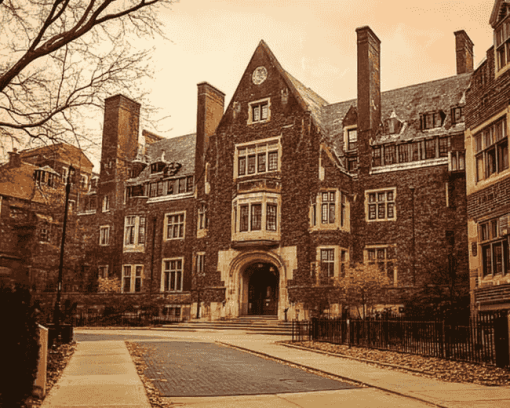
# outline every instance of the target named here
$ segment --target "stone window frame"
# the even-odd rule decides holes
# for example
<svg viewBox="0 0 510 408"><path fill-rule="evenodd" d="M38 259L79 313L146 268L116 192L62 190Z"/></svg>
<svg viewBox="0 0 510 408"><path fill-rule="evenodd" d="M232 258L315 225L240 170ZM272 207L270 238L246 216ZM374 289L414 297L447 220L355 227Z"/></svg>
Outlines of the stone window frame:
<svg viewBox="0 0 510 408"><path fill-rule="evenodd" d="M146 239L147 233L147 217L144 215L136 215L133 214L125 216L124 224L123 245L123 252L134 252L143 251L145 246ZM128 241L128 230L130 239ZM128 221L133 222L128 225Z"/></svg>
<svg viewBox="0 0 510 408"><path fill-rule="evenodd" d="M232 207L231 232L233 240L266 239L271 240L280 237L281 225L281 196L276 193L257 192L240 195L235 198L232 203ZM252 229L252 207L259 204L261 209L260 229ZM276 206L276 230L268 230L268 206ZM241 231L241 207L248 206L248 221L247 230Z"/></svg>
<svg viewBox="0 0 510 408"><path fill-rule="evenodd" d="M200 252L196 252L195 256L195 260L194 269L195 273L200 276L204 276L205 274L206 253L206 252L202 251Z"/></svg>
<svg viewBox="0 0 510 408"><path fill-rule="evenodd" d="M345 273L345 266L349 264L350 260L350 254L348 248L343 247L339 245L319 245L316 249L316 258L315 262L317 266L316 269L315 284L320 285L320 280L322 268L322 257L323 251L329 250L327 251L333 250L333 275L330 275L328 270L328 276L324 277L328 280L331 279L337 279L343 277Z"/></svg>
<svg viewBox="0 0 510 408"><path fill-rule="evenodd" d="M387 187L385 188L365 190L365 220L367 223L376 222L397 221L397 209L396 205L397 197L397 187ZM385 216L380 218L379 217L379 204L383 203L385 204ZM393 203L393 217L388 217L388 204ZM375 205L375 218L371 218L370 206ZM379 193L386 193L385 200L379 201ZM393 200L388 200L387 193L392 191L393 195ZM375 201L370 201L372 194L375 194Z"/></svg>
<svg viewBox="0 0 510 408"><path fill-rule="evenodd" d="M165 213L164 218L164 229L163 233L164 241L177 240L181 239L185 239L186 235L186 212L185 210L183 211L177 211L173 212ZM169 217L177 216L178 215L183 215L183 219L182 222L172 223L172 227L175 225L179 225L179 227L182 223L182 236L173 237L168 237ZM181 231L180 228L179 231Z"/></svg>
<svg viewBox="0 0 510 408"><path fill-rule="evenodd" d="M343 131L343 143L344 151L353 151L357 150L358 146L359 140L357 132L357 124L352 125L344 126ZM353 149L349 149L349 132L355 130L356 130L356 145Z"/></svg>
<svg viewBox="0 0 510 408"><path fill-rule="evenodd" d="M465 171L466 169L466 157L465 150L457 150L453 151L450 151L449 154L448 161L448 165L449 171L455 172L456 171Z"/></svg>
<svg viewBox="0 0 510 408"><path fill-rule="evenodd" d="M270 121L271 117L271 101L269 97L261 99L248 103L248 119L247 124L250 125L255 124L266 123ZM257 107L262 108L263 106L267 106L267 114L266 118L262 119L262 110L259 114L260 119L255 121L254 117L254 111Z"/></svg>
<svg viewBox="0 0 510 408"><path fill-rule="evenodd" d="M104 225L99 227L99 245L102 246L109 246L110 236L110 225ZM104 233L102 232L105 231Z"/></svg>
<svg viewBox="0 0 510 408"><path fill-rule="evenodd" d="M397 287L398 285L398 278L397 255L396 256L397 244L375 244L373 245L365 245L363 250L363 254L364 264L367 265L376 264L376 263L384 265L384 272L390 280L390 286ZM388 264L393 263L393 270L392 279L388 274ZM393 257L388 257L388 248L392 248ZM384 251L384 258L379 258L379 251ZM370 259L370 251L374 251L374 256L373 260Z"/></svg>
<svg viewBox="0 0 510 408"><path fill-rule="evenodd" d="M160 291L164 293L167 292L183 292L184 261L184 257L174 257L172 258L163 258L162 261L161 278ZM172 270L172 262L175 262L175 266ZM172 285L171 282L173 281L174 289L171 289ZM175 275L172 279L172 273L175 273ZM166 276L165 276L168 272L168 280ZM168 268L166 268L167 264L168 262ZM164 290L166 286L167 290ZM179 266L179 261L180 263L180 269ZM180 275L180 280L178 279Z"/></svg>
<svg viewBox="0 0 510 408"><path fill-rule="evenodd" d="M102 201L102 212L109 212L110 210L110 202L109 195L104 195Z"/></svg>
<svg viewBox="0 0 510 408"><path fill-rule="evenodd" d="M109 266L109 265L105 264L107 265L99 265L97 266L98 270L98 278L108 278Z"/></svg>
<svg viewBox="0 0 510 408"><path fill-rule="evenodd" d="M510 168L509 164L508 143L508 125L506 114L498 117L493 121L474 134L473 139L473 143L475 182L479 183L492 177L500 174L506 171ZM505 167L504 153L506 149L506 167ZM501 132L497 131L501 128ZM488 165L492 162L492 166Z"/></svg>
<svg viewBox="0 0 510 408"><path fill-rule="evenodd" d="M437 111L423 113L420 115L421 129L426 130L436 129L442 127L444 124L446 116L442 109Z"/></svg>
<svg viewBox="0 0 510 408"><path fill-rule="evenodd" d="M465 122L464 110L464 106L456 106L451 109L451 123L454 125Z"/></svg>
<svg viewBox="0 0 510 408"><path fill-rule="evenodd" d="M237 144L235 145L234 160L234 180L252 176L258 176L266 174L273 174L281 170L282 147L281 144L281 136L274 137ZM277 153L277 168L273 170L269 170L269 154L275 152ZM265 153L265 171L259 173L258 157ZM253 173L249 173L248 168L248 161L249 157L255 157L255 170ZM240 159L245 157L245 170L244 174L239 174L240 167Z"/></svg>
<svg viewBox="0 0 510 408"><path fill-rule="evenodd" d="M315 202L312 202L309 213L310 231L331 230L340 230L350 232L350 202L347 193L339 189L331 188L323 188L317 193ZM334 204L335 210L334 222L323 223L323 201L323 194L326 194L335 193L335 199L334 203L328 202L329 205ZM330 219L328 216L328 222Z"/></svg>
<svg viewBox="0 0 510 408"><path fill-rule="evenodd" d="M207 204L203 202L199 203L198 202L197 211L197 238L202 238L206 236L208 232L209 220L207 216Z"/></svg>
<svg viewBox="0 0 510 408"><path fill-rule="evenodd" d="M144 273L144 264L123 264L122 270L121 293L141 293L142 289ZM125 289L125 283L129 278L129 289L127 292ZM129 274L126 274L127 268L129 268ZM140 274L137 273L140 271Z"/></svg>
<svg viewBox="0 0 510 408"><path fill-rule="evenodd" d="M496 78L502 74L510 68L510 17L506 16L502 21L500 21L494 31L494 54L495 70Z"/></svg>
<svg viewBox="0 0 510 408"><path fill-rule="evenodd" d="M482 278L486 278L491 279L496 276L507 276L510 272L510 262L509 245L510 236L505 236L501 233L500 222L500 217L496 218L492 218L478 223L478 241L480 249L480 260L481 274ZM497 248L500 248L501 251L499 255L501 258L500 262L501 266L501 272L497 270ZM487 254L489 254L490 259L488 259ZM490 273L486 270L490 268Z"/></svg>
<svg viewBox="0 0 510 408"><path fill-rule="evenodd" d="M50 243L51 241L51 226L48 222L44 222L40 224L39 233L38 235L39 239L38 241L41 243Z"/></svg>

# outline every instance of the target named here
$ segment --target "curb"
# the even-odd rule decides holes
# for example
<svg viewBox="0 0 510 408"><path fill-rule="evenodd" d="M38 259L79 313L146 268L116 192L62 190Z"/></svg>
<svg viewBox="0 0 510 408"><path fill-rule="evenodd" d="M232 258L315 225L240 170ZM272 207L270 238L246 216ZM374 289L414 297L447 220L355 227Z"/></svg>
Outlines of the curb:
<svg viewBox="0 0 510 408"><path fill-rule="evenodd" d="M339 353L333 353L317 349L309 348L301 346L295 345L290 344L282 342L278 342L277 344L290 348L300 349L300 350L316 352L316 353L323 354L334 357L350 359L362 362L399 369L416 373L421 374L426 376L430 376L429 374L423 371L413 369L401 366L388 363L384 363L366 359L344 355Z"/></svg>
<svg viewBox="0 0 510 408"><path fill-rule="evenodd" d="M448 408L448 407L411 395L406 394L392 389L386 388L350 378L312 367L292 361L277 357L273 356L269 354L252 350L239 346L219 341L216 341L216 343L229 347L251 353L257 355L266 357L275 360L280 361L300 367L313 371L334 377L345 380L372 388L378 389L387 392L404 397L410 398L436 407L443 408ZM312 350L306 349L302 349L306 351L310 351Z"/></svg>

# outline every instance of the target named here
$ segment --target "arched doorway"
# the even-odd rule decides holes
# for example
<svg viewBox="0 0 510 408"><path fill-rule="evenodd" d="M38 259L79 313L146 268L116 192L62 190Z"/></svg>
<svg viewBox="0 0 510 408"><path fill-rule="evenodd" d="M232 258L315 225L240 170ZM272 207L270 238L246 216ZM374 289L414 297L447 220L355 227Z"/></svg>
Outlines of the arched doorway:
<svg viewBox="0 0 510 408"><path fill-rule="evenodd" d="M248 302L247 315L276 315L278 312L279 278L278 269L271 263L256 262L248 266L245 271L245 276L248 283Z"/></svg>

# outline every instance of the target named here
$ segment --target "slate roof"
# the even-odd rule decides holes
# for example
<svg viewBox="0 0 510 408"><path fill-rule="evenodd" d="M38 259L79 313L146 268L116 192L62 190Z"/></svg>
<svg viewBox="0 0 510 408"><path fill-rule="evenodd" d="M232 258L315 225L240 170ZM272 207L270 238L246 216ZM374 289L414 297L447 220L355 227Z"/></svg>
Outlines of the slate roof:
<svg viewBox="0 0 510 408"><path fill-rule="evenodd" d="M329 104L327 101L311 89L307 87L295 78L289 73L286 70L285 73L288 77L291 82L303 99L305 103L310 110L311 114L318 126L322 128L322 108Z"/></svg>
<svg viewBox="0 0 510 408"><path fill-rule="evenodd" d="M451 108L464 105L465 101L464 94L469 85L471 74L467 73L443 79L423 83L393 90L382 92L381 97L381 121L389 119L394 111L399 120L404 123L399 134L387 135L381 130L372 144L380 144L394 142L398 143L440 135L458 134L464 132L464 123L452 125L450 113ZM322 124L326 128L328 141L335 147L337 151L341 150L341 143L343 139L343 127L342 122L351 106L357 107L357 99L347 101L325 106L322 110ZM421 130L420 119L420 114L437 111L441 110L447 115L442 127L428 130Z"/></svg>
<svg viewBox="0 0 510 408"><path fill-rule="evenodd" d="M193 175L195 171L195 157L196 133L176 137L162 140L146 146L146 161L149 165L141 173L136 179L129 180L133 184L148 180L151 173L150 164L159 161L164 151L164 162L169 163L176 162L182 165L174 177L179 177Z"/></svg>
<svg viewBox="0 0 510 408"><path fill-rule="evenodd" d="M40 190L36 188L36 184L33 177L34 171L39 168L31 164L21 162L23 163L18 167L11 167L9 163L0 166L0 195L18 198L25 200L30 200L37 203L44 203L46 202Z"/></svg>

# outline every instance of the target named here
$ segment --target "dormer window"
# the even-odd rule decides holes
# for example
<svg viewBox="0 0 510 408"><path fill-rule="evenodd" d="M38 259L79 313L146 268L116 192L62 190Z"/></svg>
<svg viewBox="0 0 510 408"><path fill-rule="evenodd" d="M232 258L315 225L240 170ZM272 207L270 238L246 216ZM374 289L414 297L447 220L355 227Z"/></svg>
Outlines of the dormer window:
<svg viewBox="0 0 510 408"><path fill-rule="evenodd" d="M452 115L451 113L452 120L452 124L456 124L464 122L464 117L463 108L461 107L456 107L452 109Z"/></svg>
<svg viewBox="0 0 510 408"><path fill-rule="evenodd" d="M348 150L352 150L357 149L357 141L358 143L357 136L357 129L350 129L347 131L348 139Z"/></svg>
<svg viewBox="0 0 510 408"><path fill-rule="evenodd" d="M46 184L51 187L55 187L55 177L53 173L47 172L43 170L36 170L34 173L34 178L39 185Z"/></svg>
<svg viewBox="0 0 510 408"><path fill-rule="evenodd" d="M505 67L510 61L510 19L507 18L506 20L502 22L496 30L495 34L496 46L496 62L498 71Z"/></svg>
<svg viewBox="0 0 510 408"><path fill-rule="evenodd" d="M165 167L165 163L161 162L158 162L151 164L151 174L158 173L163 171Z"/></svg>
<svg viewBox="0 0 510 408"><path fill-rule="evenodd" d="M436 128L443 126L444 114L441 110L437 112L429 113L421 115L421 124L422 130L424 130Z"/></svg>
<svg viewBox="0 0 510 408"><path fill-rule="evenodd" d="M91 179L91 188L93 189L97 189L98 185L98 179L99 178L95 177Z"/></svg>

